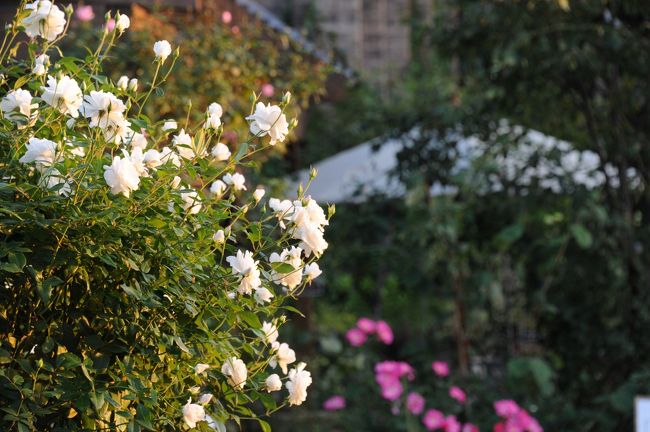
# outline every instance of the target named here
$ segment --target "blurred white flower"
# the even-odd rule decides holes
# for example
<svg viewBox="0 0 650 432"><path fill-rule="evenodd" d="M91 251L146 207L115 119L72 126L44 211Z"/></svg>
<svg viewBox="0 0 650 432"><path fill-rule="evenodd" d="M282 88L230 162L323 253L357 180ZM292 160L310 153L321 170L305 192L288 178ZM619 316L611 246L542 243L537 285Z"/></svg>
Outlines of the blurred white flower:
<svg viewBox="0 0 650 432"><path fill-rule="evenodd" d="M171 54L172 50L170 43L166 40L156 41L153 47L153 50L157 59L159 59L163 63L170 54Z"/></svg>
<svg viewBox="0 0 650 432"><path fill-rule="evenodd" d="M255 289L254 295L254 298L257 303L261 305L265 303L271 302L271 301L274 296L267 288L263 287Z"/></svg>
<svg viewBox="0 0 650 432"><path fill-rule="evenodd" d="M145 136L141 133L133 131L132 129L128 129L124 137L124 143L129 145L133 148L140 148L144 151L147 145L147 141Z"/></svg>
<svg viewBox="0 0 650 432"><path fill-rule="evenodd" d="M265 105L261 102L258 102L255 109L254 113L246 118L250 122L250 130L253 135L260 136L264 136L268 134L271 138L270 145L274 145L278 142L284 141L289 131L286 117L279 106L269 104Z"/></svg>
<svg viewBox="0 0 650 432"><path fill-rule="evenodd" d="M263 321L262 332L263 332L265 336L265 340L268 344L272 344L276 342L279 335L279 333L276 325L265 321L264 323Z"/></svg>
<svg viewBox="0 0 650 432"><path fill-rule="evenodd" d="M267 392L272 392L281 390L282 386L282 383L280 378L278 374L273 374L269 376L268 376L265 381L265 387Z"/></svg>
<svg viewBox="0 0 650 432"><path fill-rule="evenodd" d="M204 408L200 405L191 403L191 397L183 408L183 416L184 420L188 427L195 428L197 423L205 420L206 417Z"/></svg>
<svg viewBox="0 0 650 432"><path fill-rule="evenodd" d="M38 104L32 104L32 96L29 91L21 89L9 91L0 102L0 110L3 113L4 117L13 122L19 122L23 121L27 123L35 120L38 115Z"/></svg>
<svg viewBox="0 0 650 432"><path fill-rule="evenodd" d="M198 402L203 405L205 405L209 403L212 400L213 396L211 393L205 393L207 394L202 394L199 398Z"/></svg>
<svg viewBox="0 0 650 432"><path fill-rule="evenodd" d="M133 164L139 176L145 177L149 177L148 170L144 162L144 155L141 148L134 148L129 155L129 158Z"/></svg>
<svg viewBox="0 0 650 432"><path fill-rule="evenodd" d="M22 163L30 163L35 162L39 169L45 166L49 166L54 163L56 157L57 143L47 139L30 138L26 146L26 152L18 161Z"/></svg>
<svg viewBox="0 0 650 432"><path fill-rule="evenodd" d="M304 266L304 274L308 282L312 281L322 274L322 272L319 267L320 266L316 263L311 263Z"/></svg>
<svg viewBox="0 0 650 432"><path fill-rule="evenodd" d="M154 149L149 149L144 154L143 161L147 168L155 169L163 163L161 159L161 155L158 151Z"/></svg>
<svg viewBox="0 0 650 432"><path fill-rule="evenodd" d="M164 165L165 164L170 162L175 166L179 168L181 164L179 156L171 149L168 147L164 147L161 151L160 153L161 155L160 159Z"/></svg>
<svg viewBox="0 0 650 432"><path fill-rule="evenodd" d="M190 214L198 214L202 207L201 199L197 191L189 191L187 192L181 192L181 199L183 202L181 206L184 210Z"/></svg>
<svg viewBox="0 0 650 432"><path fill-rule="evenodd" d="M34 62L34 66L32 70L32 73L38 76L44 75L47 71L47 66L49 63L49 56L46 54L42 54L37 57L36 57Z"/></svg>
<svg viewBox="0 0 650 432"><path fill-rule="evenodd" d="M222 143L217 143L213 148L211 152L211 154L216 160L220 161L224 161L228 159L231 155L231 153L229 149L226 145Z"/></svg>
<svg viewBox="0 0 650 432"><path fill-rule="evenodd" d="M213 182L210 188L210 192L216 196L219 197L221 196L227 187L227 186L224 182L220 180L215 180L217 181Z"/></svg>
<svg viewBox="0 0 650 432"><path fill-rule="evenodd" d="M213 236L213 241L214 241L219 244L221 244L225 242L225 234L223 230L218 230Z"/></svg>
<svg viewBox="0 0 650 432"><path fill-rule="evenodd" d="M116 84L117 87L122 90L126 91L128 87L129 79L128 77L123 75L123 76L120 77Z"/></svg>
<svg viewBox="0 0 650 432"><path fill-rule="evenodd" d="M45 170L44 170L39 181L39 186L48 189L52 189L60 185L64 185L57 189L56 194L63 196L68 196L72 193L71 186L71 182L66 179L56 168L50 168Z"/></svg>
<svg viewBox="0 0 650 432"><path fill-rule="evenodd" d="M256 202L258 202L264 197L265 193L265 189L261 187L257 186L259 187L254 191L253 196Z"/></svg>
<svg viewBox="0 0 650 432"><path fill-rule="evenodd" d="M287 375L287 366L292 363L296 361L295 351L291 349L287 343L283 343L279 344L276 341L273 345L276 350L276 352L269 362L269 365L274 368L279 365L283 373Z"/></svg>
<svg viewBox="0 0 650 432"><path fill-rule="evenodd" d="M39 36L51 42L60 34L64 31L66 22L65 13L49 0L38 0L27 4L24 9L31 11L28 16L23 19L21 24L25 27L25 33L31 38Z"/></svg>
<svg viewBox="0 0 650 432"><path fill-rule="evenodd" d="M138 79L136 78L131 78L128 84L128 90L135 92L138 88Z"/></svg>
<svg viewBox="0 0 650 432"><path fill-rule="evenodd" d="M288 399L289 405L301 405L306 400L307 394L307 389L312 383L311 373L305 370L306 364L304 363L299 363L296 368L292 369L291 370L288 375L288 380L285 385L290 394Z"/></svg>
<svg viewBox="0 0 650 432"><path fill-rule="evenodd" d="M114 156L111 166L104 166L104 178L106 182L111 189L111 193L116 194L122 194L126 197L130 196L131 191L137 190L141 181L135 166L128 157L121 158L120 156Z"/></svg>
<svg viewBox="0 0 650 432"><path fill-rule="evenodd" d="M172 143L180 156L186 159L192 159L197 155L194 148L193 144L193 140L191 136L186 133L184 129L182 129L178 134L173 137Z"/></svg>
<svg viewBox="0 0 650 432"><path fill-rule="evenodd" d="M130 19L127 15L118 13L117 20L115 26L116 29L121 33L125 31L126 29L130 27Z"/></svg>
<svg viewBox="0 0 650 432"><path fill-rule="evenodd" d="M162 129L164 131L172 130L176 130L178 126L177 127L177 122L174 120L165 120L163 124Z"/></svg>
<svg viewBox="0 0 650 432"><path fill-rule="evenodd" d="M178 189L180 185L181 181L181 179L179 176L175 176L172 181L171 185L172 189Z"/></svg>
<svg viewBox="0 0 650 432"><path fill-rule="evenodd" d="M223 114L222 106L217 103L212 103L208 108L206 116L206 121L204 125L204 129L217 129L221 124L221 117Z"/></svg>
<svg viewBox="0 0 650 432"><path fill-rule="evenodd" d="M258 262L254 260L252 252L248 251L243 252L239 249L236 255L227 257L226 260L231 266L233 274L237 274L243 276L238 287L238 292L241 294L250 294L261 285L260 272L257 266Z"/></svg>
<svg viewBox="0 0 650 432"><path fill-rule="evenodd" d="M279 225L282 229L286 229L285 221L289 221L293 215L294 208L293 207L293 203L289 200L280 200L276 198L271 198L269 201L269 206L274 212L279 221Z"/></svg>
<svg viewBox="0 0 650 432"><path fill-rule="evenodd" d="M206 370L210 368L210 365L201 363L197 363L199 364L196 364L194 369L196 374L200 374L204 372Z"/></svg>
<svg viewBox="0 0 650 432"><path fill-rule="evenodd" d="M222 373L228 377L228 383L236 389L243 389L247 379L247 369L245 364L242 360L235 357L227 359L222 368Z"/></svg>
<svg viewBox="0 0 650 432"><path fill-rule="evenodd" d="M236 173L232 174L228 173L223 176L222 180L226 184L232 186L235 191L246 190L245 182L245 178L242 174Z"/></svg>
<svg viewBox="0 0 650 432"><path fill-rule="evenodd" d="M82 104L83 100L83 94L77 82L66 75L62 75L58 81L55 77L49 76L47 80L47 86L40 87L44 91L42 98L47 104L57 109L64 114L68 114L75 118L79 115L78 111Z"/></svg>

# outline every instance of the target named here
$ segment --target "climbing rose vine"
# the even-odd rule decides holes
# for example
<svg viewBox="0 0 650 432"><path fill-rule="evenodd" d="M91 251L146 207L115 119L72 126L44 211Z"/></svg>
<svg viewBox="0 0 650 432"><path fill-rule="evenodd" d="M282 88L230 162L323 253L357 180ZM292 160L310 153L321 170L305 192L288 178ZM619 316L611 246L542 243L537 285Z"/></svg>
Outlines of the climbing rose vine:
<svg viewBox="0 0 650 432"><path fill-rule="evenodd" d="M323 234L334 209L327 212L301 190L291 199L279 198L246 180L245 169L253 164L250 156L283 141L297 123L284 115L291 98L289 92L279 101L262 101L257 94L251 99L250 138L231 147L222 143L224 108L215 100L202 115L154 122L142 113L147 102L164 96L163 86L180 54L170 41L158 41L150 48L153 82L142 82L124 75L115 83L102 74L102 65L131 22L126 14L107 15L100 43L83 58L65 57L56 45L65 34L73 9L42 0L22 3L0 46L0 397L2 430L37 431L109 430L126 431L226 430L226 424L253 420L270 430L263 418L282 407L304 403L313 380L310 373L281 335L291 301L321 272L316 261L328 246ZM192 125L188 118L203 119Z"/></svg>

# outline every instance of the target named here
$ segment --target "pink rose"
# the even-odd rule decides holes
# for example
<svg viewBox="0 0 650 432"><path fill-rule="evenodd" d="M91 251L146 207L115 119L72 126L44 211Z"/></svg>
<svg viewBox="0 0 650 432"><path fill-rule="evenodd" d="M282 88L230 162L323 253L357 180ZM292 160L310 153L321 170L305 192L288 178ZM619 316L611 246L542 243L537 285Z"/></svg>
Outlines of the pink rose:
<svg viewBox="0 0 650 432"><path fill-rule="evenodd" d="M275 90L273 85L268 83L266 83L262 85L261 92L264 97L272 97L274 94Z"/></svg>
<svg viewBox="0 0 650 432"><path fill-rule="evenodd" d="M449 366L447 362L439 361L434 361L432 364L432 369L437 376L442 377L446 377L449 375L450 371Z"/></svg>
<svg viewBox="0 0 650 432"><path fill-rule="evenodd" d="M385 344L389 345L393 343L394 337L393 332L390 326L385 321L381 320L382 321L377 321L376 325L376 329L377 335L380 341Z"/></svg>
<svg viewBox="0 0 650 432"><path fill-rule="evenodd" d="M373 320L369 318L361 317L357 322L357 327L361 330L367 334L371 334L375 333L376 329L376 322Z"/></svg>
<svg viewBox="0 0 650 432"><path fill-rule="evenodd" d="M445 425L445 418L443 413L439 411L434 409L429 409L425 414L423 418L423 423L427 430L431 431L443 428Z"/></svg>
<svg viewBox="0 0 650 432"><path fill-rule="evenodd" d="M110 32L114 30L116 24L115 20L111 18L111 19L108 20L106 24L106 30Z"/></svg>
<svg viewBox="0 0 650 432"><path fill-rule="evenodd" d="M75 17L76 15L77 19L83 22L87 22L93 20L95 16L93 9L91 5L82 5L77 8L75 12Z"/></svg>
<svg viewBox="0 0 650 432"><path fill-rule="evenodd" d="M480 432L478 427L475 425L470 423L466 423L468 424L463 425L462 432Z"/></svg>
<svg viewBox="0 0 650 432"><path fill-rule="evenodd" d="M346 402L344 397L339 395L335 395L327 399L323 404L323 408L328 411L335 411L344 409L346 406Z"/></svg>
<svg viewBox="0 0 650 432"><path fill-rule="evenodd" d="M412 414L417 415L421 414L424 410L425 406L425 400L419 393L415 392L408 393L406 404L407 408Z"/></svg>
<svg viewBox="0 0 650 432"><path fill-rule="evenodd" d="M357 347L361 346L366 342L367 338L366 334L360 330L356 328L349 329L346 334L346 337L351 346Z"/></svg>
<svg viewBox="0 0 650 432"><path fill-rule="evenodd" d="M225 24L229 24L232 20L232 13L229 11L224 11L222 14L222 22Z"/></svg>
<svg viewBox="0 0 650 432"><path fill-rule="evenodd" d="M519 412L520 408L516 402L512 400L499 400L494 402L494 407L495 411L498 416L507 418L511 417L515 415Z"/></svg>
<svg viewBox="0 0 650 432"><path fill-rule="evenodd" d="M391 379L386 379L382 381L383 385L381 385L381 396L385 399L390 401L394 401L398 399L402 395L403 391L403 387L400 381L396 377Z"/></svg>
<svg viewBox="0 0 650 432"><path fill-rule="evenodd" d="M460 403L465 403L466 399L466 395L464 391L458 387L454 386L452 386L449 390L449 396L454 399Z"/></svg>
<svg viewBox="0 0 650 432"><path fill-rule="evenodd" d="M444 431L447 432L461 432L461 425L458 421L455 416L451 415L445 419Z"/></svg>

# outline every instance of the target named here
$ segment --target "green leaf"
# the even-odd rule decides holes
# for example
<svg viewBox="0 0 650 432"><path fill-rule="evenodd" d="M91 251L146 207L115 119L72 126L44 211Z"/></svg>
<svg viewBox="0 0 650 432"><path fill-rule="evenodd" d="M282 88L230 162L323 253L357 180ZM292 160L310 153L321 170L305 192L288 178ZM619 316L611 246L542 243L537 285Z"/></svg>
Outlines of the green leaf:
<svg viewBox="0 0 650 432"><path fill-rule="evenodd" d="M38 293L42 300L46 306L49 301L51 294L52 288L59 285L63 284L63 280L57 277L51 277L44 281L38 285Z"/></svg>
<svg viewBox="0 0 650 432"><path fill-rule="evenodd" d="M577 243L581 248L586 249L590 247L593 243L593 239L592 235L583 225L579 224L572 224L570 227L570 231Z"/></svg>
<svg viewBox="0 0 650 432"><path fill-rule="evenodd" d="M250 327L258 329L262 327L262 325L258 317L253 312L247 311L243 311L239 313L241 317Z"/></svg>

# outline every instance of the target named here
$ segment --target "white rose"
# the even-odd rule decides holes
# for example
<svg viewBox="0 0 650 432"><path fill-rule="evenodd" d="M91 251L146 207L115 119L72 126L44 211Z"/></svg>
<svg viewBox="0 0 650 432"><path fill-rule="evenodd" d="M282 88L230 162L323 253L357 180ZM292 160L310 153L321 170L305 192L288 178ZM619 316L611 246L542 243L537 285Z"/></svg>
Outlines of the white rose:
<svg viewBox="0 0 650 432"><path fill-rule="evenodd" d="M190 191L188 192L181 192L181 198L183 202L181 206L184 210L190 214L198 214L202 207L201 199L197 191Z"/></svg>
<svg viewBox="0 0 650 432"><path fill-rule="evenodd" d="M291 349L287 343L283 343L279 344L276 342L274 346L277 350L274 356L270 359L269 363L274 369L278 364L284 374L286 374L288 365L296 361L295 351Z"/></svg>
<svg viewBox="0 0 650 432"><path fill-rule="evenodd" d="M247 371L245 363L242 360L235 357L232 357L226 361L222 367L222 373L228 377L228 383L236 389L243 389L247 379Z"/></svg>
<svg viewBox="0 0 650 432"><path fill-rule="evenodd" d="M297 247L292 247L290 250L284 249L281 254L275 252L270 255L269 260L270 263L282 263L289 264L294 270L287 273L279 273L274 271L272 275L273 281L286 287L290 290L292 290L300 284L302 279L302 261L301 257L302 249Z"/></svg>
<svg viewBox="0 0 650 432"><path fill-rule="evenodd" d="M162 129L164 131L172 130L176 130L178 126L177 127L177 122L174 120L165 120L163 124Z"/></svg>
<svg viewBox="0 0 650 432"><path fill-rule="evenodd" d="M121 76L117 82L116 85L119 89L126 91L128 87L129 80L127 76Z"/></svg>
<svg viewBox="0 0 650 432"><path fill-rule="evenodd" d="M138 79L134 78L130 79L130 80L128 84L128 88L129 90L134 92L137 91L138 87Z"/></svg>
<svg viewBox="0 0 650 432"><path fill-rule="evenodd" d="M184 131L182 128L179 134L175 135L172 141L172 143L180 156L186 159L193 159L196 155L193 145L193 141L191 136Z"/></svg>
<svg viewBox="0 0 650 432"><path fill-rule="evenodd" d="M196 404L191 404L191 397L183 408L183 416L184 420L188 427L195 428L197 422L204 421L206 416L203 406Z"/></svg>
<svg viewBox="0 0 650 432"><path fill-rule="evenodd" d="M275 324L271 323L265 321L264 323L263 321L262 332L263 332L265 336L265 340L268 344L272 344L277 341L279 334L277 327Z"/></svg>
<svg viewBox="0 0 650 432"><path fill-rule="evenodd" d="M227 187L227 186L224 182L220 180L215 180L217 181L213 182L210 188L210 192L216 196L218 197L221 196Z"/></svg>
<svg viewBox="0 0 650 432"><path fill-rule="evenodd" d="M180 167L181 164L179 156L171 149L168 147L164 147L161 152L160 151L161 155L160 161L161 160L163 164L170 162L176 167Z"/></svg>
<svg viewBox="0 0 650 432"><path fill-rule="evenodd" d="M223 230L218 230L213 236L213 241L217 243L217 244L221 244L225 242L225 234Z"/></svg>
<svg viewBox="0 0 650 432"><path fill-rule="evenodd" d="M228 173L222 177L223 182L228 185L231 185L235 191L246 190L245 182L245 178L242 174L236 173L232 174Z"/></svg>
<svg viewBox="0 0 650 432"><path fill-rule="evenodd" d="M47 66L49 63L49 56L46 54L42 54L35 58L34 66L32 70L32 73L38 76L44 75L47 71Z"/></svg>
<svg viewBox="0 0 650 432"><path fill-rule="evenodd" d="M285 385L290 394L288 399L289 405L301 405L306 400L307 394L307 389L312 383L311 373L305 370L306 364L304 363L299 363L296 368L290 370L288 377L289 379Z"/></svg>
<svg viewBox="0 0 650 432"><path fill-rule="evenodd" d="M23 19L22 24L25 28L25 33L31 38L39 36L51 42L64 31L66 22L65 13L61 10L49 0L38 0L25 6L25 10L31 10L29 15Z"/></svg>
<svg viewBox="0 0 650 432"><path fill-rule="evenodd" d="M38 168L51 165L55 161L56 157L57 143L46 139L30 138L26 146L26 152L18 161L22 163L27 163L36 162Z"/></svg>
<svg viewBox="0 0 650 432"><path fill-rule="evenodd" d="M154 149L150 149L145 152L143 160L144 164L149 168L154 169L162 164L161 157L160 153Z"/></svg>
<svg viewBox="0 0 650 432"><path fill-rule="evenodd" d="M172 181L171 185L172 189L178 189L180 185L181 181L181 179L179 176L175 176Z"/></svg>
<svg viewBox="0 0 650 432"><path fill-rule="evenodd" d="M64 185L57 189L56 194L67 197L72 193L71 186L71 182L67 180L56 168L49 168L44 171L39 181L39 186L40 186L46 189L52 189L60 185Z"/></svg>
<svg viewBox="0 0 650 432"><path fill-rule="evenodd" d="M195 365L195 372L196 374L200 374L204 372L206 370L210 368L210 365L201 363L197 363L199 364Z"/></svg>
<svg viewBox="0 0 650 432"><path fill-rule="evenodd" d="M130 27L130 19L127 15L121 14L118 13L117 22L116 20L115 28L119 31L117 32L123 33L126 29Z"/></svg>
<svg viewBox="0 0 650 432"><path fill-rule="evenodd" d="M282 386L282 383L280 378L278 374L273 374L269 376L268 376L265 381L265 387L268 393L281 390Z"/></svg>
<svg viewBox="0 0 650 432"><path fill-rule="evenodd" d="M260 273L259 269L257 267L258 262L254 260L253 255L250 251L245 251L243 254L241 250L238 250L236 256L230 256L225 259L230 264L233 274L242 275L238 289L238 292L243 295L246 294L251 294L253 291L261 286Z"/></svg>
<svg viewBox="0 0 650 432"><path fill-rule="evenodd" d="M316 263L311 263L304 266L304 274L308 282L312 281L322 274L322 272L319 267L320 266Z"/></svg>
<svg viewBox="0 0 650 432"><path fill-rule="evenodd" d="M119 127L125 122L124 113L126 110L126 105L118 98L113 94L109 92L99 91L91 91L90 94L85 96L82 105L81 111L84 117L90 118L89 127L98 127L103 129ZM134 134L134 132L125 130L123 134L127 135Z"/></svg>
<svg viewBox="0 0 650 432"><path fill-rule="evenodd" d="M259 187L254 191L253 196L256 202L258 202L262 199L265 194L265 189L260 187Z"/></svg>
<svg viewBox="0 0 650 432"><path fill-rule="evenodd" d="M7 119L14 122L30 122L38 117L38 104L32 104L32 96L30 92L22 89L17 89L7 93L0 103L0 110ZM20 115L16 115L16 113L20 113Z"/></svg>
<svg viewBox="0 0 650 432"><path fill-rule="evenodd" d="M228 159L231 155L230 151L226 145L222 143L217 143L213 148L211 152L211 154L216 160L220 161L224 161Z"/></svg>
<svg viewBox="0 0 650 432"><path fill-rule="evenodd" d="M271 302L271 301L274 296L267 288L261 287L263 288L259 288L255 289L254 296L255 301L259 304L262 305L262 304Z"/></svg>
<svg viewBox="0 0 650 432"><path fill-rule="evenodd" d="M124 138L124 143L130 144L131 148L139 148L144 151L147 145L147 140L145 136L141 133L133 131L132 129L128 129Z"/></svg>
<svg viewBox="0 0 650 432"><path fill-rule="evenodd" d="M159 59L163 63L170 54L171 54L172 50L170 43L166 40L157 41L154 45L153 50L157 59Z"/></svg>
<svg viewBox="0 0 650 432"><path fill-rule="evenodd" d="M211 393L205 393L207 394L202 394L199 398L199 403L203 405L205 405L209 403L212 400L213 396Z"/></svg>
<svg viewBox="0 0 650 432"><path fill-rule="evenodd" d="M112 166L104 166L104 178L107 184L111 189L111 193L116 194L122 193L127 199L130 195L131 191L137 190L139 186L140 180L136 167L128 157L121 158L120 156L115 156L112 161Z"/></svg>
<svg viewBox="0 0 650 432"><path fill-rule="evenodd" d="M250 122L250 130L253 135L260 136L266 136L267 134L271 137L270 145L274 145L278 142L284 141L289 131L288 128L289 125L284 114L279 106L269 104L265 105L261 102L258 102L254 113L246 118Z"/></svg>
<svg viewBox="0 0 650 432"><path fill-rule="evenodd" d="M77 119L79 110L83 101L83 94L77 82L66 75L62 75L59 80L49 75L47 81L47 86L40 87L44 91L42 98L47 104L57 109L64 114L68 114Z"/></svg>

